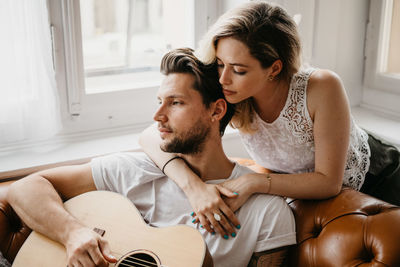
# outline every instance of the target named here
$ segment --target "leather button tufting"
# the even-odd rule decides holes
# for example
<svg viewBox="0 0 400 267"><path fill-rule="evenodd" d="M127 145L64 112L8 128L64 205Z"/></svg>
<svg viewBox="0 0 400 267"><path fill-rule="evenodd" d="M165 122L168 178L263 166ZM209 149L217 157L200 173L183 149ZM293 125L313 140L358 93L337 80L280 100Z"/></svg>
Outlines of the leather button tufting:
<svg viewBox="0 0 400 267"><path fill-rule="evenodd" d="M314 238L318 237L320 234L323 228L322 227L320 224L315 224L312 232Z"/></svg>
<svg viewBox="0 0 400 267"><path fill-rule="evenodd" d="M382 205L376 204L377 205L372 205L365 208L364 210L367 214L369 216L375 215L380 213L385 209Z"/></svg>

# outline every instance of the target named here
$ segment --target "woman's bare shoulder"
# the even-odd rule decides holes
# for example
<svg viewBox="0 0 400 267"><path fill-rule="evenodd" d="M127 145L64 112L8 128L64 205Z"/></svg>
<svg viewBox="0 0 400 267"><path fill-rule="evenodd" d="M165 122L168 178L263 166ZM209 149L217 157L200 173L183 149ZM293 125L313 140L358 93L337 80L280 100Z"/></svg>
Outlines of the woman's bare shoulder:
<svg viewBox="0 0 400 267"><path fill-rule="evenodd" d="M312 73L308 82L307 91L307 105L309 109L310 115L313 117L318 106L326 104L328 102L347 101L347 97L345 91L342 81L338 74L330 70L322 69L318 69Z"/></svg>
<svg viewBox="0 0 400 267"><path fill-rule="evenodd" d="M316 87L322 86L326 87L327 86L330 88L335 87L342 84L341 79L338 74L330 70L324 69L316 69L311 75L308 83L309 89L313 89Z"/></svg>

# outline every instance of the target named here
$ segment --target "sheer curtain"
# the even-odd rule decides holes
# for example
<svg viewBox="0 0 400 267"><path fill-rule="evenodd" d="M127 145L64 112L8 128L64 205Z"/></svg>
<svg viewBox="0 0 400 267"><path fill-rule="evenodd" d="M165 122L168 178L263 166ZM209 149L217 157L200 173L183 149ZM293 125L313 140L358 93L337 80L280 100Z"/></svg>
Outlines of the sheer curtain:
<svg viewBox="0 0 400 267"><path fill-rule="evenodd" d="M0 48L0 146L11 143L31 140L44 139L55 135L60 128L60 117L59 106L52 60L51 39L46 0L0 0L0 33L1 37Z"/></svg>

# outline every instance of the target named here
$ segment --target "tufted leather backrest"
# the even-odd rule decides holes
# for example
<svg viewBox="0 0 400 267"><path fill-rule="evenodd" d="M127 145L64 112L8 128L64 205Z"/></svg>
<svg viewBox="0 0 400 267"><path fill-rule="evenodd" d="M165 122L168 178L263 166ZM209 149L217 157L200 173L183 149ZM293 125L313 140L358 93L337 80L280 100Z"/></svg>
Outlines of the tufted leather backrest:
<svg viewBox="0 0 400 267"><path fill-rule="evenodd" d="M296 223L298 244L291 254L292 266L322 266L326 267L333 266L400 266L400 208L376 199L346 187L338 196L327 200L319 201L295 200L289 203L294 213Z"/></svg>
<svg viewBox="0 0 400 267"><path fill-rule="evenodd" d="M400 207L389 204L349 188L343 188L338 196L325 200L287 200L295 216L297 237L297 245L291 249L289 260L291 266L327 267L332 266L340 267L347 266L387 266L400 267ZM253 160L234 158L233 159L259 173L267 173L271 171L257 165Z"/></svg>

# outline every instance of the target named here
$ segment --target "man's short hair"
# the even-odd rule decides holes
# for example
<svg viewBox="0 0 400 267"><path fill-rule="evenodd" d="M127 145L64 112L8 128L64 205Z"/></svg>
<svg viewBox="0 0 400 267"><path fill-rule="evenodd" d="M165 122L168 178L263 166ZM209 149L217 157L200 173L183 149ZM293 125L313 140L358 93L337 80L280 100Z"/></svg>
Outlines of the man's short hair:
<svg viewBox="0 0 400 267"><path fill-rule="evenodd" d="M167 75L174 73L185 73L192 74L196 78L192 87L201 94L204 105L209 109L210 104L222 98L226 101L222 91L222 87L219 81L218 71L216 62L209 64L204 64L194 56L192 48L180 48L169 51L162 59L160 70L162 74ZM220 122L220 134L223 135L226 127L234 114L235 110L234 105L227 102L227 109L226 113Z"/></svg>

